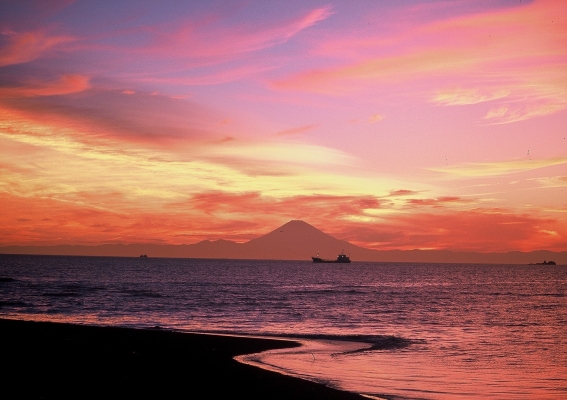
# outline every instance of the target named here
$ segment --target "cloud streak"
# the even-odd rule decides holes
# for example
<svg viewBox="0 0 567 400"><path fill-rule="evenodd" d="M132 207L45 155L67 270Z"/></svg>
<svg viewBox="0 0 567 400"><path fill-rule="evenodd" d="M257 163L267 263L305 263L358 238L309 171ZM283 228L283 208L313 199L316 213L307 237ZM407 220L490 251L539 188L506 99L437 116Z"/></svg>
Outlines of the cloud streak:
<svg viewBox="0 0 567 400"><path fill-rule="evenodd" d="M510 94L510 92L505 90L499 89L491 93L483 93L478 89L475 88L471 89L456 88L452 89L448 89L440 90L432 100L433 102L444 105L468 105L481 103L504 98Z"/></svg>
<svg viewBox="0 0 567 400"><path fill-rule="evenodd" d="M280 131L276 134L279 136L293 135L300 134L316 129L320 125L316 124L310 124L308 125L304 125L299 127L293 128L288 129Z"/></svg>
<svg viewBox="0 0 567 400"><path fill-rule="evenodd" d="M555 157L555 158L535 160L528 159L526 160L518 160L498 162L476 163L470 163L438 168L429 168L429 170L446 174L450 176L466 177L471 178L485 177L510 174L524 172L559 165L567 164L567 157Z"/></svg>
<svg viewBox="0 0 567 400"><path fill-rule="evenodd" d="M44 82L32 82L26 85L11 87L0 87L0 96L7 98L8 97L29 97L48 96L67 95L84 91L90 88L91 86L89 82L90 78L87 76L75 74L71 74L69 75L63 75L58 81Z"/></svg>
<svg viewBox="0 0 567 400"><path fill-rule="evenodd" d="M21 32L17 32L10 30L6 30L0 33L2 37L0 49L0 67L25 63L37 59L54 50L64 45L74 42L76 40L70 36L58 35L51 35L47 32L43 30Z"/></svg>
<svg viewBox="0 0 567 400"><path fill-rule="evenodd" d="M328 18L332 13L330 7L319 7L292 19L278 21L268 26L256 23L235 25L231 26L223 24L221 16L217 16L198 21L186 21L172 30L169 25L160 25L143 28L143 33L150 36L146 45L135 49L135 53L142 53L149 57L184 59L200 59L215 63L227 61L233 59L237 56L262 50L282 44L293 38L304 30ZM117 46L114 50L121 50Z"/></svg>

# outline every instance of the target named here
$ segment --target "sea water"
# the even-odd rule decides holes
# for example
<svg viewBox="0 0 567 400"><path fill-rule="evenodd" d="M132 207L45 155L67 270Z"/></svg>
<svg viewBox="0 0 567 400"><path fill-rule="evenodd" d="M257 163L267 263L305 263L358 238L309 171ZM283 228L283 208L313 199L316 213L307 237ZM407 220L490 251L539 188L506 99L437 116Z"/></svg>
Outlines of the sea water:
<svg viewBox="0 0 567 400"><path fill-rule="evenodd" d="M240 357L240 361L359 393L372 398L417 398L421 399L468 398L486 399L567 398L567 266L388 263L316 264L306 261L272 261L30 256L0 255L0 317L21 319L146 328L157 327L179 330L283 337L301 341L305 346Z"/></svg>

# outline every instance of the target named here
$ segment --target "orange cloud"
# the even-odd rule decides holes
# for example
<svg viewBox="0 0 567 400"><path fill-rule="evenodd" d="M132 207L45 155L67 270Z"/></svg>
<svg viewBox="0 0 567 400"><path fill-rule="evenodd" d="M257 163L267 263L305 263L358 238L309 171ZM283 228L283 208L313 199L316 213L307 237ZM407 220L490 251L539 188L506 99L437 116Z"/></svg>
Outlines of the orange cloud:
<svg viewBox="0 0 567 400"><path fill-rule="evenodd" d="M67 202L54 196L41 199L31 197L11 195L0 191L0 200L3 205L0 215L0 232L5 233L0 238L0 245L24 244L88 244L111 243L192 243L206 239L230 239L240 241L248 240L266 232L267 228L273 225L274 218L284 218L283 223L292 218L288 216L302 208L323 210L335 201L342 203L334 209L347 213L350 208L377 206L373 199L335 198L328 196L310 196L280 201L268 199L254 193L235 195L223 193L204 193L196 195L187 203L177 203L165 208L154 207L151 211L139 207L124 194L106 191L102 193L77 193L83 201ZM103 198L106 203L114 205L114 210L98 206ZM252 213L242 213L241 207L248 207Z"/></svg>
<svg viewBox="0 0 567 400"><path fill-rule="evenodd" d="M497 252L516 250L527 251L540 249L565 250L567 234L565 226L557 219L542 217L535 212L519 214L500 209L477 209L461 211L435 208L435 212L417 213L397 213L381 216L379 220L370 223L360 222L344 223L344 218L363 214L366 209L379 209L389 204L372 197L311 195L277 199L255 193L234 194L219 192L196 193L184 202L172 203L167 207L155 208L150 211L140 208L121 193L113 192L79 194L85 201L72 203L52 197L40 199L11 195L0 191L0 200L3 205L0 215L0 245L27 244L164 243L193 243L206 239L228 239L246 241L265 233L276 223L284 223L293 218L304 219L316 226L325 227L326 232L364 247L382 250L399 249L447 249L457 251ZM124 205L113 211L94 205L103 198L109 203Z"/></svg>
<svg viewBox="0 0 567 400"><path fill-rule="evenodd" d="M302 195L290 197L278 198L263 196L257 192L237 194L222 192L209 192L194 195L186 202L174 206L189 205L191 209L197 209L207 214L222 213L238 213L245 209L261 215L278 215L284 217L304 219L313 218L313 214L318 214L316 218L322 221L327 220L331 217L338 218L349 215L360 215L366 209L375 209L381 207L381 200L371 196L343 196L321 195Z"/></svg>
<svg viewBox="0 0 567 400"><path fill-rule="evenodd" d="M263 226L257 222L226 218L204 218L194 213L181 213L171 209L154 209L150 211L140 208L121 193L105 191L97 194L81 193L84 203L74 203L51 197L41 199L11 195L0 191L0 201L3 206L0 212L0 245L38 245L83 244L92 245L108 243L123 243L188 244L207 239L228 239L244 241L256 236L256 232L262 232ZM109 203L119 204L118 211L96 206L104 198Z"/></svg>
<svg viewBox="0 0 567 400"><path fill-rule="evenodd" d="M400 189L400 190L391 191L389 194L390 197L406 196L418 194L418 192L411 190L404 189Z"/></svg>
<svg viewBox="0 0 567 400"><path fill-rule="evenodd" d="M447 204L455 204L472 203L473 201L469 199L465 199L455 196L446 196L433 199L410 199L406 201L407 205L414 207L415 206L424 206L439 207L443 206Z"/></svg>
<svg viewBox="0 0 567 400"><path fill-rule="evenodd" d="M379 224L360 224L346 228L343 232L343 237L349 238L352 242L365 247L387 250L392 249L447 249L455 251L497 252L520 250L527 251L543 249L563 251L567 243L567 232L564 225L555 219L540 217L535 214L517 214L503 210L476 209L465 211L451 211L445 210L435 213L394 214L383 218Z"/></svg>
<svg viewBox="0 0 567 400"><path fill-rule="evenodd" d="M320 226L326 226L327 233L340 232L339 227L344 224L344 220L356 216L362 216L369 210L381 209L384 205L388 206L388 202L372 196L303 195L284 197L276 197L263 195L258 192L234 193L216 191L195 194L183 202L172 203L168 206L182 213L196 213L194 219L218 220L227 219L232 220L253 221L258 224L258 230L250 233L247 239L251 239L264 232L261 227L270 227L277 221L284 223L292 219L303 219Z"/></svg>

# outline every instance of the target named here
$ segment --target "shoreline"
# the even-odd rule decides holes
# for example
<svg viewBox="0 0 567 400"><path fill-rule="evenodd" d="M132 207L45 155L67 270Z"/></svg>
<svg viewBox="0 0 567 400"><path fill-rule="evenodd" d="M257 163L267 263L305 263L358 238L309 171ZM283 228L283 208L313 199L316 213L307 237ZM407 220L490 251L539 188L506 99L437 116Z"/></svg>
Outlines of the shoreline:
<svg viewBox="0 0 567 400"><path fill-rule="evenodd" d="M297 347L297 342L272 339L196 333L185 333L163 329L140 329L116 327L104 327L51 322L36 322L0 318L0 330L3 339L4 391L12 393L17 398L135 398L160 398L165 397L221 399L239 398L256 399L364 399L361 395L331 388L321 384L239 363L234 357L270 350ZM27 384L15 386L14 382L23 382Z"/></svg>

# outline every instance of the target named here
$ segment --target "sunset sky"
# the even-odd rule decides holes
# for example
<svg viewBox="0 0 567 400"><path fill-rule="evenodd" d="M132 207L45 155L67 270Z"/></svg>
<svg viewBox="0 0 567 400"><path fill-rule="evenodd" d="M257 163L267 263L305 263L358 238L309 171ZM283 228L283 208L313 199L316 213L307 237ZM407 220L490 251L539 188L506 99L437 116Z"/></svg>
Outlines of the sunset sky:
<svg viewBox="0 0 567 400"><path fill-rule="evenodd" d="M220 238L241 242L260 236L293 219L301 219L338 238L372 249L444 249L489 252L496 251L567 250L567 1L555 1L244 1L2 1L0 14L0 245L29 245L135 243L187 244Z"/></svg>

